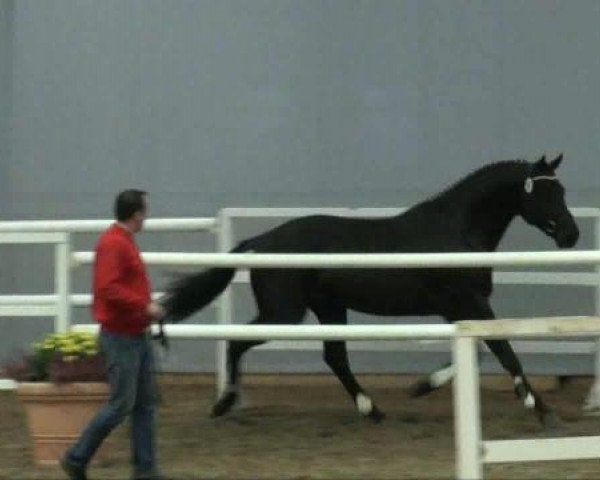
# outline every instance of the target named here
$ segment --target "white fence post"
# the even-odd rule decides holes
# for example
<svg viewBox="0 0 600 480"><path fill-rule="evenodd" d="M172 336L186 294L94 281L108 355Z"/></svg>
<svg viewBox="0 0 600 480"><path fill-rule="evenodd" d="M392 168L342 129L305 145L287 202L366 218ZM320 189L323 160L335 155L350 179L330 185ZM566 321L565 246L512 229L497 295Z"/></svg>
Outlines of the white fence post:
<svg viewBox="0 0 600 480"><path fill-rule="evenodd" d="M587 408L595 409L600 408L600 339L596 339L594 355L594 369L595 373L594 380L587 399ZM597 284L595 290L595 314L600 316L600 265L596 265L595 269L597 277ZM600 251L600 213L594 218L594 246L596 250Z"/></svg>
<svg viewBox="0 0 600 480"><path fill-rule="evenodd" d="M225 389L227 382L227 352L228 340L219 340L216 344L216 382L218 394L221 394ZM219 252L229 252L232 247L233 237L233 227L231 219L227 212L227 209L222 209L219 213L218 248ZM231 289L233 285L229 285L219 298L218 302L217 319L219 324L229 324L233 323L233 299Z"/></svg>
<svg viewBox="0 0 600 480"><path fill-rule="evenodd" d="M456 459L456 474L458 480L480 480L483 474L481 458L481 426L478 369L477 362L477 339L469 336L462 336L458 327L453 343L453 358L455 369L455 378L453 383L454 397L455 437Z"/></svg>
<svg viewBox="0 0 600 480"><path fill-rule="evenodd" d="M68 331L70 327L70 285L71 263L71 241L70 234L65 232L61 241L55 244L55 283L54 287L57 299L57 313L55 317L54 331L60 333Z"/></svg>

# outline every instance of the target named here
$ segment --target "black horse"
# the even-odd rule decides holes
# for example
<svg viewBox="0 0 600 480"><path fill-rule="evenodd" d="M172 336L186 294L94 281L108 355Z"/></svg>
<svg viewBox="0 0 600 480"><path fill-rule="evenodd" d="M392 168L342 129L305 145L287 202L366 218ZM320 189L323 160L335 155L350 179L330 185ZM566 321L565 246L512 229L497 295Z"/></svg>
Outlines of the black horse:
<svg viewBox="0 0 600 480"><path fill-rule="evenodd" d="M388 218L358 219L321 215L293 219L269 231L241 242L231 252L284 253L482 252L495 251L512 219L518 215L553 239L560 248L572 247L578 240L579 230L565 203L564 189L554 172L563 159L561 155L549 163L545 157L534 163L521 160L502 161L480 168L438 195L414 206L402 214ZM347 310L390 316L415 315L439 315L449 322L465 319L491 319L495 317L488 301L492 292L492 269L487 267L472 268L380 269L334 269L322 268L290 269L252 268L249 276L259 313L252 324L293 324L301 322L310 308L323 325L347 324ZM171 319L178 321L207 305L226 288L234 274L234 268L213 268L180 278L168 288L164 303ZM324 341L324 359L344 386L361 413L376 422L384 416L357 381L350 369L344 341ZM516 392L543 422L553 420L553 413L527 381L518 359L507 340L487 340L486 344L513 378ZM213 407L212 415L219 416L229 411L238 398L239 362L242 354L261 341L231 341L228 346L228 386ZM413 394L420 395L433 390L452 377L451 367L444 367L416 386Z"/></svg>

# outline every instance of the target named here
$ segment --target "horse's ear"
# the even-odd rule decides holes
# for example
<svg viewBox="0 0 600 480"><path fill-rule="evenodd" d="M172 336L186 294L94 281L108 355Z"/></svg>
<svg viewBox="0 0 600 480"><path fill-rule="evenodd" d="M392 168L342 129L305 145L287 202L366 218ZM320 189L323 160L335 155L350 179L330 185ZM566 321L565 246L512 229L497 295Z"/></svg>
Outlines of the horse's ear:
<svg viewBox="0 0 600 480"><path fill-rule="evenodd" d="M550 167L553 169L551 170L556 170L561 163L563 159L563 154L561 153L552 161L550 163Z"/></svg>
<svg viewBox="0 0 600 480"><path fill-rule="evenodd" d="M533 163L533 167L531 172L529 173L532 175L539 175L544 173L542 172L546 172L549 168L548 162L547 161L546 156L544 153L537 161Z"/></svg>

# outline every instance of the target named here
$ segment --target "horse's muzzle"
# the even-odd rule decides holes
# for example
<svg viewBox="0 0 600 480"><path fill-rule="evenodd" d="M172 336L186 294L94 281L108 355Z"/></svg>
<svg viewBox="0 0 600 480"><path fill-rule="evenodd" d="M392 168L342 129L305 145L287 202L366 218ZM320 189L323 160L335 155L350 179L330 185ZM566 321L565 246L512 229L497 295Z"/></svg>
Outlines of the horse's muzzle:
<svg viewBox="0 0 600 480"><path fill-rule="evenodd" d="M579 229L575 221L571 215L567 216L559 221L556 230L554 237L556 243L559 248L570 248L576 245L580 235Z"/></svg>

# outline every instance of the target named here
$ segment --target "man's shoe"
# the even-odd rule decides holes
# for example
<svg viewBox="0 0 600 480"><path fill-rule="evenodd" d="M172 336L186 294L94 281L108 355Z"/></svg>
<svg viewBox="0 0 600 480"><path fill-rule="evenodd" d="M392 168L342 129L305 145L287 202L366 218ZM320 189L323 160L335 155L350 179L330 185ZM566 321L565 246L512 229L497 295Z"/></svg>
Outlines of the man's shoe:
<svg viewBox="0 0 600 480"><path fill-rule="evenodd" d="M68 459L63 457L60 461L60 465L63 470L67 475L70 480L87 480L87 476L84 467L78 466L71 463Z"/></svg>

